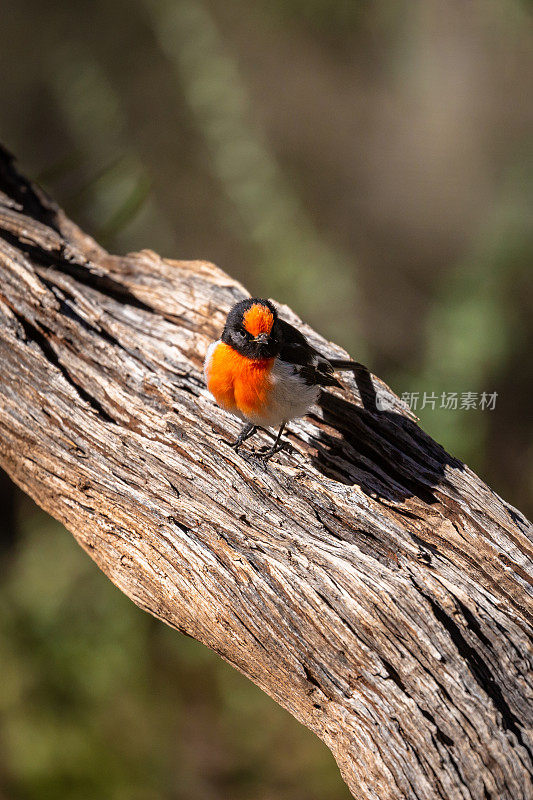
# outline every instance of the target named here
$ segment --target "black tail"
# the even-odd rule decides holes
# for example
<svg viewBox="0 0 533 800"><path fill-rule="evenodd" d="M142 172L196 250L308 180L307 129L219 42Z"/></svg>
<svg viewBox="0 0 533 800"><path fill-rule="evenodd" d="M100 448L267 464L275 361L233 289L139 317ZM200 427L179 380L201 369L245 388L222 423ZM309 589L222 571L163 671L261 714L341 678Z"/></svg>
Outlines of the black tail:
<svg viewBox="0 0 533 800"><path fill-rule="evenodd" d="M373 384L371 374L368 368L364 365L355 361L339 359L327 359L334 370L340 371L344 370L353 372L354 377L364 408L373 412L376 410L376 391Z"/></svg>
<svg viewBox="0 0 533 800"><path fill-rule="evenodd" d="M338 359L328 359L329 363L330 363L334 370L340 370L338 371L348 370L367 369L360 363L355 361Z"/></svg>

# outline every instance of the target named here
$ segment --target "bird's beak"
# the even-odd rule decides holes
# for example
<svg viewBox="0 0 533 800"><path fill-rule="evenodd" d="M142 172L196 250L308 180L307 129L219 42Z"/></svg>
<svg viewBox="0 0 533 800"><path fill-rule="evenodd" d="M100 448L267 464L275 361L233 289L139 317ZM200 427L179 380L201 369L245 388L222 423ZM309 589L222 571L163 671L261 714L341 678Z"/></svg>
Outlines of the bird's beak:
<svg viewBox="0 0 533 800"><path fill-rule="evenodd" d="M258 343L259 344L268 344L269 339L268 338L268 334L264 333L260 334L254 338L254 341Z"/></svg>

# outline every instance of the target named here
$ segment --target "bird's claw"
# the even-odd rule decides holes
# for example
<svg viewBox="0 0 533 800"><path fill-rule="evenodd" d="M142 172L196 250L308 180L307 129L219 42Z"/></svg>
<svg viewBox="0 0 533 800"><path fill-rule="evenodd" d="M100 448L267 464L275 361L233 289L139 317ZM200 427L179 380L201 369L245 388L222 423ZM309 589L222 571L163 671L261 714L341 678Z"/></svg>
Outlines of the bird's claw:
<svg viewBox="0 0 533 800"><path fill-rule="evenodd" d="M226 439L223 437L219 437L219 441L232 448L238 451L239 447L244 443L238 439L230 441Z"/></svg>
<svg viewBox="0 0 533 800"><path fill-rule="evenodd" d="M259 449L256 454L259 459L265 463L274 455L281 451L285 451L291 454L295 452L293 446L288 442L279 442L276 446L272 447L264 446Z"/></svg>

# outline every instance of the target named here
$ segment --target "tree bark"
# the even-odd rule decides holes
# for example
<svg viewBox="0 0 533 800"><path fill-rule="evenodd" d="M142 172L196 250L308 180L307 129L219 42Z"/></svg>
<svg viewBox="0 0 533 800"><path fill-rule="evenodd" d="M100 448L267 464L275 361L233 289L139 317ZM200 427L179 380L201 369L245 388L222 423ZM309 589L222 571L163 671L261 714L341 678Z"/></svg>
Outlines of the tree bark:
<svg viewBox="0 0 533 800"><path fill-rule="evenodd" d="M423 433L399 398L363 367L343 379L348 391L324 392L317 412L289 426L293 452L277 455L266 470L252 458L235 454L224 441L237 434L238 422L217 408L204 386L201 369L207 346L220 333L227 310L246 290L211 263L167 260L148 250L121 257L111 256L78 229L52 201L18 174L8 153L0 152L0 464L33 499L66 526L109 578L139 606L215 650L323 739L333 753L350 790L358 800L506 800L532 800L532 672L531 668L532 526L469 470ZM283 317L298 324L327 355L346 358L345 353L303 325L287 307L280 308Z"/></svg>

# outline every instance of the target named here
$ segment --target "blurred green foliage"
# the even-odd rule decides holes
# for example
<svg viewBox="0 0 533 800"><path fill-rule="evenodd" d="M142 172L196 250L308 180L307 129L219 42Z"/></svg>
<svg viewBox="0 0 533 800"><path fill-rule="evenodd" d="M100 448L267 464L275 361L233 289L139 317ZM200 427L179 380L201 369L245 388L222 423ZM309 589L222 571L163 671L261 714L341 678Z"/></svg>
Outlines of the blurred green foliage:
<svg viewBox="0 0 533 800"><path fill-rule="evenodd" d="M481 474L495 490L527 513L532 513L531 478L531 302L533 145L531 96L525 91L533 66L531 4L512 0L452 4L442 0L357 0L256 0L96 0L42 5L38 0L19 0L3 7L0 37L0 127L3 142L17 155L25 172L37 177L80 225L115 253L148 247L174 258L206 258L215 261L256 293L285 302L402 393L498 392L495 411L418 409L424 428ZM31 800L71 799L164 800L334 800L349 796L326 748L250 683L206 649L145 615L108 582L63 529L16 495L18 513L11 536L0 528L6 548L0 585L0 798Z"/></svg>

